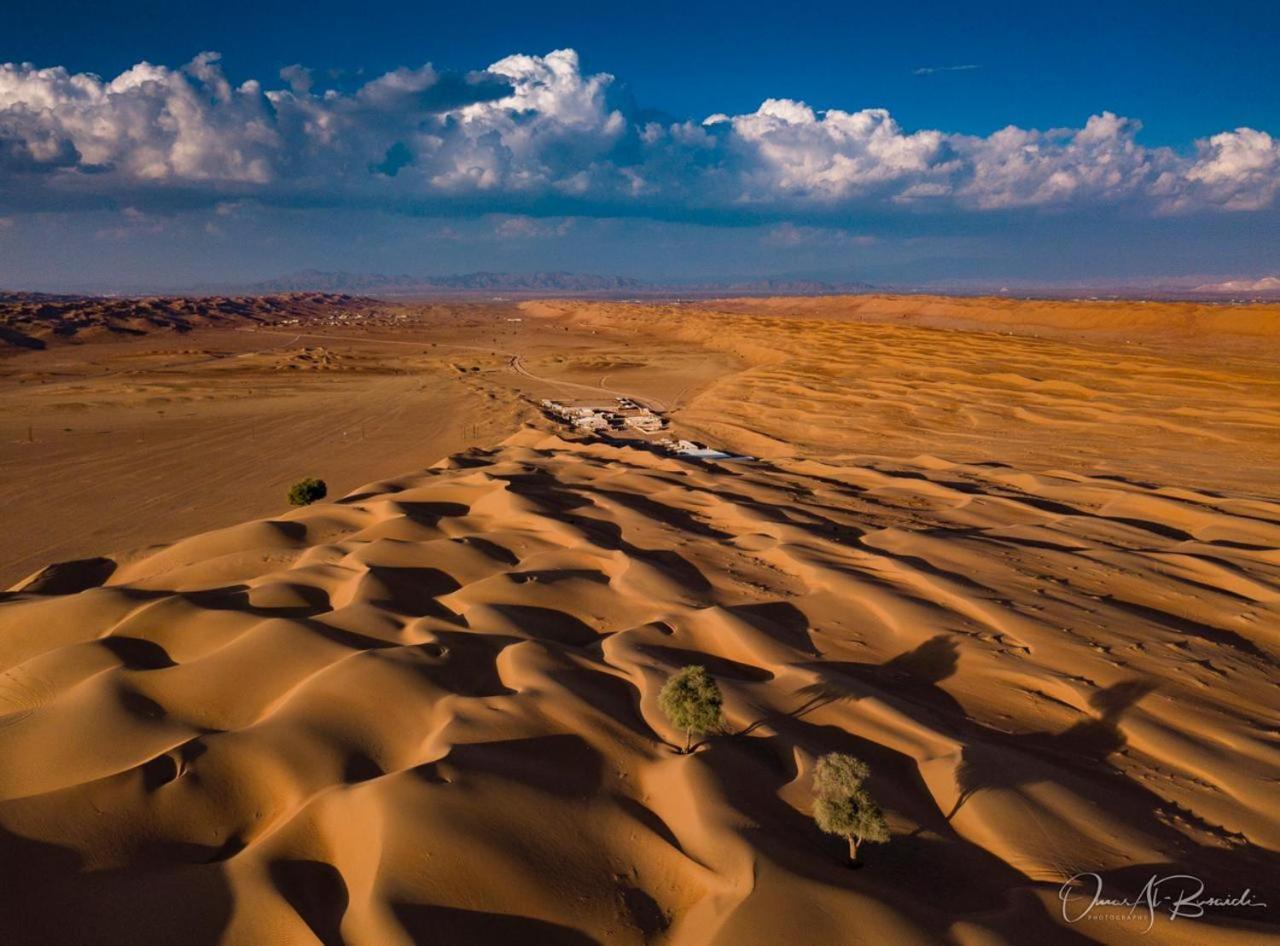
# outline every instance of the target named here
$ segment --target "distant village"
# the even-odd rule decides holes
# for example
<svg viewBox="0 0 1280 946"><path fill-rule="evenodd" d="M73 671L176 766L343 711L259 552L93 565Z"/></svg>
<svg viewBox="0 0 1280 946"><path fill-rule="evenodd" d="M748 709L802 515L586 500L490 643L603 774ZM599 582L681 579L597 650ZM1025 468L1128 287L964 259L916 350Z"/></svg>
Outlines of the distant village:
<svg viewBox="0 0 1280 946"><path fill-rule="evenodd" d="M322 326L340 327L355 326L365 327L374 326L401 325L411 320L411 316L403 312L384 311L376 309L365 311L345 311L338 313L328 313L323 316L309 316L305 318L295 317L273 321L272 326L290 326L305 325L313 327Z"/></svg>
<svg viewBox="0 0 1280 946"><path fill-rule="evenodd" d="M622 431L630 430L644 434L658 433L667 427L667 421L663 416L625 397L618 397L613 407L570 405L547 399L541 401L540 406L550 415L579 430L593 432L613 430Z"/></svg>
<svg viewBox="0 0 1280 946"><path fill-rule="evenodd" d="M691 459L753 459L716 450L690 440L666 438L648 439L649 435L660 433L668 428L668 421L663 415L626 397L619 397L613 406L583 405L568 404L548 399L541 400L539 404L546 414L577 430L611 440L624 439L635 439L668 454Z"/></svg>

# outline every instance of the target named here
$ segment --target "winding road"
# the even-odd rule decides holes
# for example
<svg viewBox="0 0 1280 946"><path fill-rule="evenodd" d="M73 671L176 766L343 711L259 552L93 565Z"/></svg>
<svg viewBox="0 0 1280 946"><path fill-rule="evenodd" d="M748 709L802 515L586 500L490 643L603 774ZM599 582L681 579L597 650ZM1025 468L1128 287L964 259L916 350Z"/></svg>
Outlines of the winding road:
<svg viewBox="0 0 1280 946"><path fill-rule="evenodd" d="M532 381L562 389L569 389L598 395L602 393L616 397L625 397L644 407L654 411L664 412L668 409L661 400L604 387L603 382L599 385L590 385L541 376L528 369L519 353L490 346L480 346L438 342L436 347L474 351L502 355L508 359L506 369L514 374ZM310 338L408 346L420 350L424 349L423 343L394 339L315 333L286 333L257 329L254 334L287 335L292 339Z"/></svg>
<svg viewBox="0 0 1280 946"><path fill-rule="evenodd" d="M604 387L603 379L599 385L589 385L548 378L534 374L525 365L521 356L517 354L510 354L507 368L516 374L534 381L559 387L575 389L592 393L603 393L618 397L626 397L638 404L654 411L663 412L667 409L661 400L641 396Z"/></svg>

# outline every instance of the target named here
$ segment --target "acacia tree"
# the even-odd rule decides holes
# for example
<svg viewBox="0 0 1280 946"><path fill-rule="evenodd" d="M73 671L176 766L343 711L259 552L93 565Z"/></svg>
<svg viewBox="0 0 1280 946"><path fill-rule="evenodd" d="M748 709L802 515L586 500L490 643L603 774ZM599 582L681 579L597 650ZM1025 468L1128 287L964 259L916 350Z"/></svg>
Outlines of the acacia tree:
<svg viewBox="0 0 1280 946"><path fill-rule="evenodd" d="M288 494L290 504L296 506L305 506L325 497L327 493L327 486L323 480L312 477L308 477L292 485Z"/></svg>
<svg viewBox="0 0 1280 946"><path fill-rule="evenodd" d="M686 755L691 750L692 734L707 732L721 724L723 699L717 684L703 666L691 665L685 667L667 680L659 694L659 705L671 724L686 733L686 742L683 751Z"/></svg>
<svg viewBox="0 0 1280 946"><path fill-rule="evenodd" d="M857 846L863 842L878 843L887 842L890 838L888 827L882 812L864 785L869 772L867 765L857 758L841 753L830 753L819 758L814 774L814 791L817 796L813 811L815 822L823 832L844 837L848 841L850 864L857 865Z"/></svg>

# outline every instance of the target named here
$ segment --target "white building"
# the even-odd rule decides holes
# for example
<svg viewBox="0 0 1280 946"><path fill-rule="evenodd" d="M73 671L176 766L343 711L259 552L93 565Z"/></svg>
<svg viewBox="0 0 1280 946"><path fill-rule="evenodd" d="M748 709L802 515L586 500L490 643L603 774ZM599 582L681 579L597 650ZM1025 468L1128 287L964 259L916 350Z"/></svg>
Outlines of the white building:
<svg viewBox="0 0 1280 946"><path fill-rule="evenodd" d="M626 425L645 433L655 433L661 431L665 426L664 419L652 414L647 413L624 418Z"/></svg>

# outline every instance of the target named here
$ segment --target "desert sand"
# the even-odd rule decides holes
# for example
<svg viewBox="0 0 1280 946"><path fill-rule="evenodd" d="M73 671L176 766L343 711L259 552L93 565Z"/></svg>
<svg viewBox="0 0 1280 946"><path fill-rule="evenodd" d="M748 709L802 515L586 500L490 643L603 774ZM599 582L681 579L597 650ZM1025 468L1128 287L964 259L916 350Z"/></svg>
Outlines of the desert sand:
<svg viewBox="0 0 1280 946"><path fill-rule="evenodd" d="M1280 940L1280 708L1274 691L1280 629L1280 310L1268 308L861 297L661 305L540 301L495 307L402 305L403 324L210 326L16 353L0 362L6 446L0 481L14 511L4 550L14 587L0 598L0 862L8 908L0 917L3 943L411 944L1255 943ZM537 413L535 398L598 391L633 393L670 410L675 432L759 459L700 463L571 434ZM893 836L848 870L842 841L820 834L809 817L814 760L832 750L864 759ZM1152 875L1192 873L1217 897L1249 890L1268 907L1210 907L1202 918L1064 917L1058 889L1078 872L1100 874L1110 895L1135 895ZM688 663L706 666L725 693L726 725L687 756L656 702L664 679ZM305 472L329 477L331 500L290 511L282 487ZM75 414L83 436L28 442L25 428ZM126 441L160 436L154 409L190 411L165 440ZM199 491L151 492L206 470ZM360 420L385 431L355 442L340 437Z"/></svg>
<svg viewBox="0 0 1280 946"><path fill-rule="evenodd" d="M108 549L144 546L275 513L290 484L307 475L323 475L332 495L340 495L371 479L423 467L470 445L495 443L537 414L524 396L583 392L534 382L510 363L517 350L552 373L591 387L610 374L624 379L644 374L639 387L670 400L693 381L713 375L732 362L727 355L682 349L654 338L647 341L647 361L635 365L618 356L627 341L603 338L595 328L558 327L553 337L510 305L453 304L400 307L391 318L369 300L306 297L300 305L288 299L237 305L229 325L208 320L173 331L174 320L118 331L122 320L140 307L121 303L97 304L87 315L73 308L73 327L111 315L118 330L58 330L58 322L44 325L45 350L0 344L0 493L8 498L0 583L4 588L50 562L97 556ZM165 312L187 308L166 303Z"/></svg>

